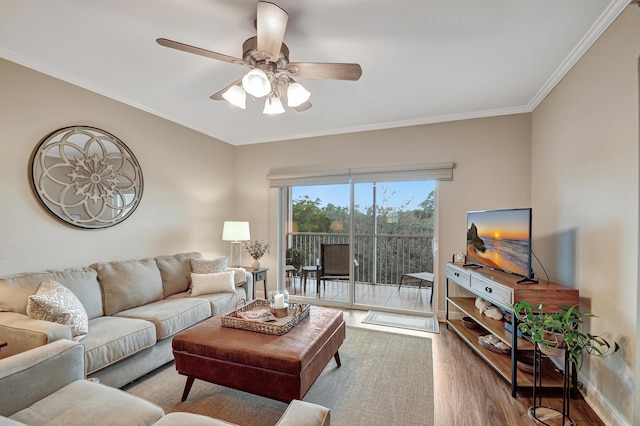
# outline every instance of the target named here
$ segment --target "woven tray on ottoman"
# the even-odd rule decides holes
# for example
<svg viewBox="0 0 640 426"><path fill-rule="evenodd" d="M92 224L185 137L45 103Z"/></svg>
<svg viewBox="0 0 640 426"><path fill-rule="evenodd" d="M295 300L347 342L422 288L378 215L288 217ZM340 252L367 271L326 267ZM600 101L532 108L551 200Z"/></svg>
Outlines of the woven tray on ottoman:
<svg viewBox="0 0 640 426"><path fill-rule="evenodd" d="M310 308L310 304L299 304L289 303L289 315L285 317L279 318L274 321L265 322L261 321L244 319L237 314L240 312L245 312L253 310L261 310L270 307L268 301L263 299L257 299L238 309L221 316L221 324L225 327L237 328L262 333L276 335L282 335L286 333L290 330L303 319L309 315Z"/></svg>

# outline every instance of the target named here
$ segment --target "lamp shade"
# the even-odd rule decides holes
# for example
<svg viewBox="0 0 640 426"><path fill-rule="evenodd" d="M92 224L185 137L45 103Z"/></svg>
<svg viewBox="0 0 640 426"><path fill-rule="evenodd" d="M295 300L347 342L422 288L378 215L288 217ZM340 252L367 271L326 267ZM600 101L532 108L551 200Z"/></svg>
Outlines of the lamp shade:
<svg viewBox="0 0 640 426"><path fill-rule="evenodd" d="M254 68L245 75L242 79L242 84L245 91L253 96L258 97L263 97L271 92L271 85L267 76L265 72L258 68Z"/></svg>
<svg viewBox="0 0 640 426"><path fill-rule="evenodd" d="M225 221L223 227L223 231L222 240L227 241L246 241L250 240L250 235L249 222L231 221Z"/></svg>
<svg viewBox="0 0 640 426"><path fill-rule="evenodd" d="M280 114L285 112L283 105L278 97L270 96L265 102L264 111L263 109L263 114L267 114L271 115L276 114Z"/></svg>
<svg viewBox="0 0 640 426"><path fill-rule="evenodd" d="M296 107L300 105L308 100L310 96L310 92L305 89L301 84L296 82L289 84L287 91L288 105L290 107Z"/></svg>
<svg viewBox="0 0 640 426"><path fill-rule="evenodd" d="M223 93L223 98L233 105L242 109L246 109L246 94L244 90L240 87L236 85L232 85L228 90Z"/></svg>

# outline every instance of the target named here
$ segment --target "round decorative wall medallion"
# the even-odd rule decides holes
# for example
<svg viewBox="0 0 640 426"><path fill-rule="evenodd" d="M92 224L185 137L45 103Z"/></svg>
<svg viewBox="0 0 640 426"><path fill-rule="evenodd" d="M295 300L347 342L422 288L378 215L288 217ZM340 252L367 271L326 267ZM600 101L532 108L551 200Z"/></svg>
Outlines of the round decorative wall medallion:
<svg viewBox="0 0 640 426"><path fill-rule="evenodd" d="M139 204L142 196L143 186L142 172L136 158L126 145L115 136L101 129L85 126L73 126L59 129L44 137L35 149L31 159L31 181L34 192L41 204L58 219L75 227L92 229L109 227L118 224L130 216Z"/></svg>

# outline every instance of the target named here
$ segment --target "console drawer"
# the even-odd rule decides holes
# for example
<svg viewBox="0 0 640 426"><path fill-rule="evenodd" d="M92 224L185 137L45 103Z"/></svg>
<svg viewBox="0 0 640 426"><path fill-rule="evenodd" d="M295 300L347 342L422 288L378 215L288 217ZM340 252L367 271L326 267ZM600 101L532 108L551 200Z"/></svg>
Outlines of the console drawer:
<svg viewBox="0 0 640 426"><path fill-rule="evenodd" d="M460 285L470 287L471 277L470 273L462 269L449 264L447 264L446 269L446 277L454 281Z"/></svg>
<svg viewBox="0 0 640 426"><path fill-rule="evenodd" d="M494 282L484 280L475 276L471 276L470 285L478 294L486 296L486 298L501 304L507 307L512 303L512 290L508 288L499 285Z"/></svg>

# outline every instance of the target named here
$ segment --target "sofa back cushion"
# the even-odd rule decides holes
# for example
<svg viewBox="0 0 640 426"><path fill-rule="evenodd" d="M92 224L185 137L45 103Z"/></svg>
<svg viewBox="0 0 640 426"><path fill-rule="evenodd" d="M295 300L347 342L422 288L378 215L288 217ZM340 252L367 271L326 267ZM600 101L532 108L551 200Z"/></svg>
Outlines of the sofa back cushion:
<svg viewBox="0 0 640 426"><path fill-rule="evenodd" d="M203 254L196 252L182 253L171 256L164 256L156 257L155 259L161 275L164 294L164 297L187 291L189 289L191 282L190 274L192 270L191 263L191 259L201 259Z"/></svg>
<svg viewBox="0 0 640 426"><path fill-rule="evenodd" d="M45 280L50 279L58 282L73 292L83 305L89 318L92 319L103 315L102 297L96 271L90 268L73 268L60 271L45 271L33 273L23 273L0 278L0 311L6 311L26 314L27 304L30 296L35 294L41 283Z"/></svg>
<svg viewBox="0 0 640 426"><path fill-rule="evenodd" d="M98 272L98 280L102 289L105 316L110 315L159 300L163 298L162 278L155 259L143 259L100 263L95 263L90 266Z"/></svg>

